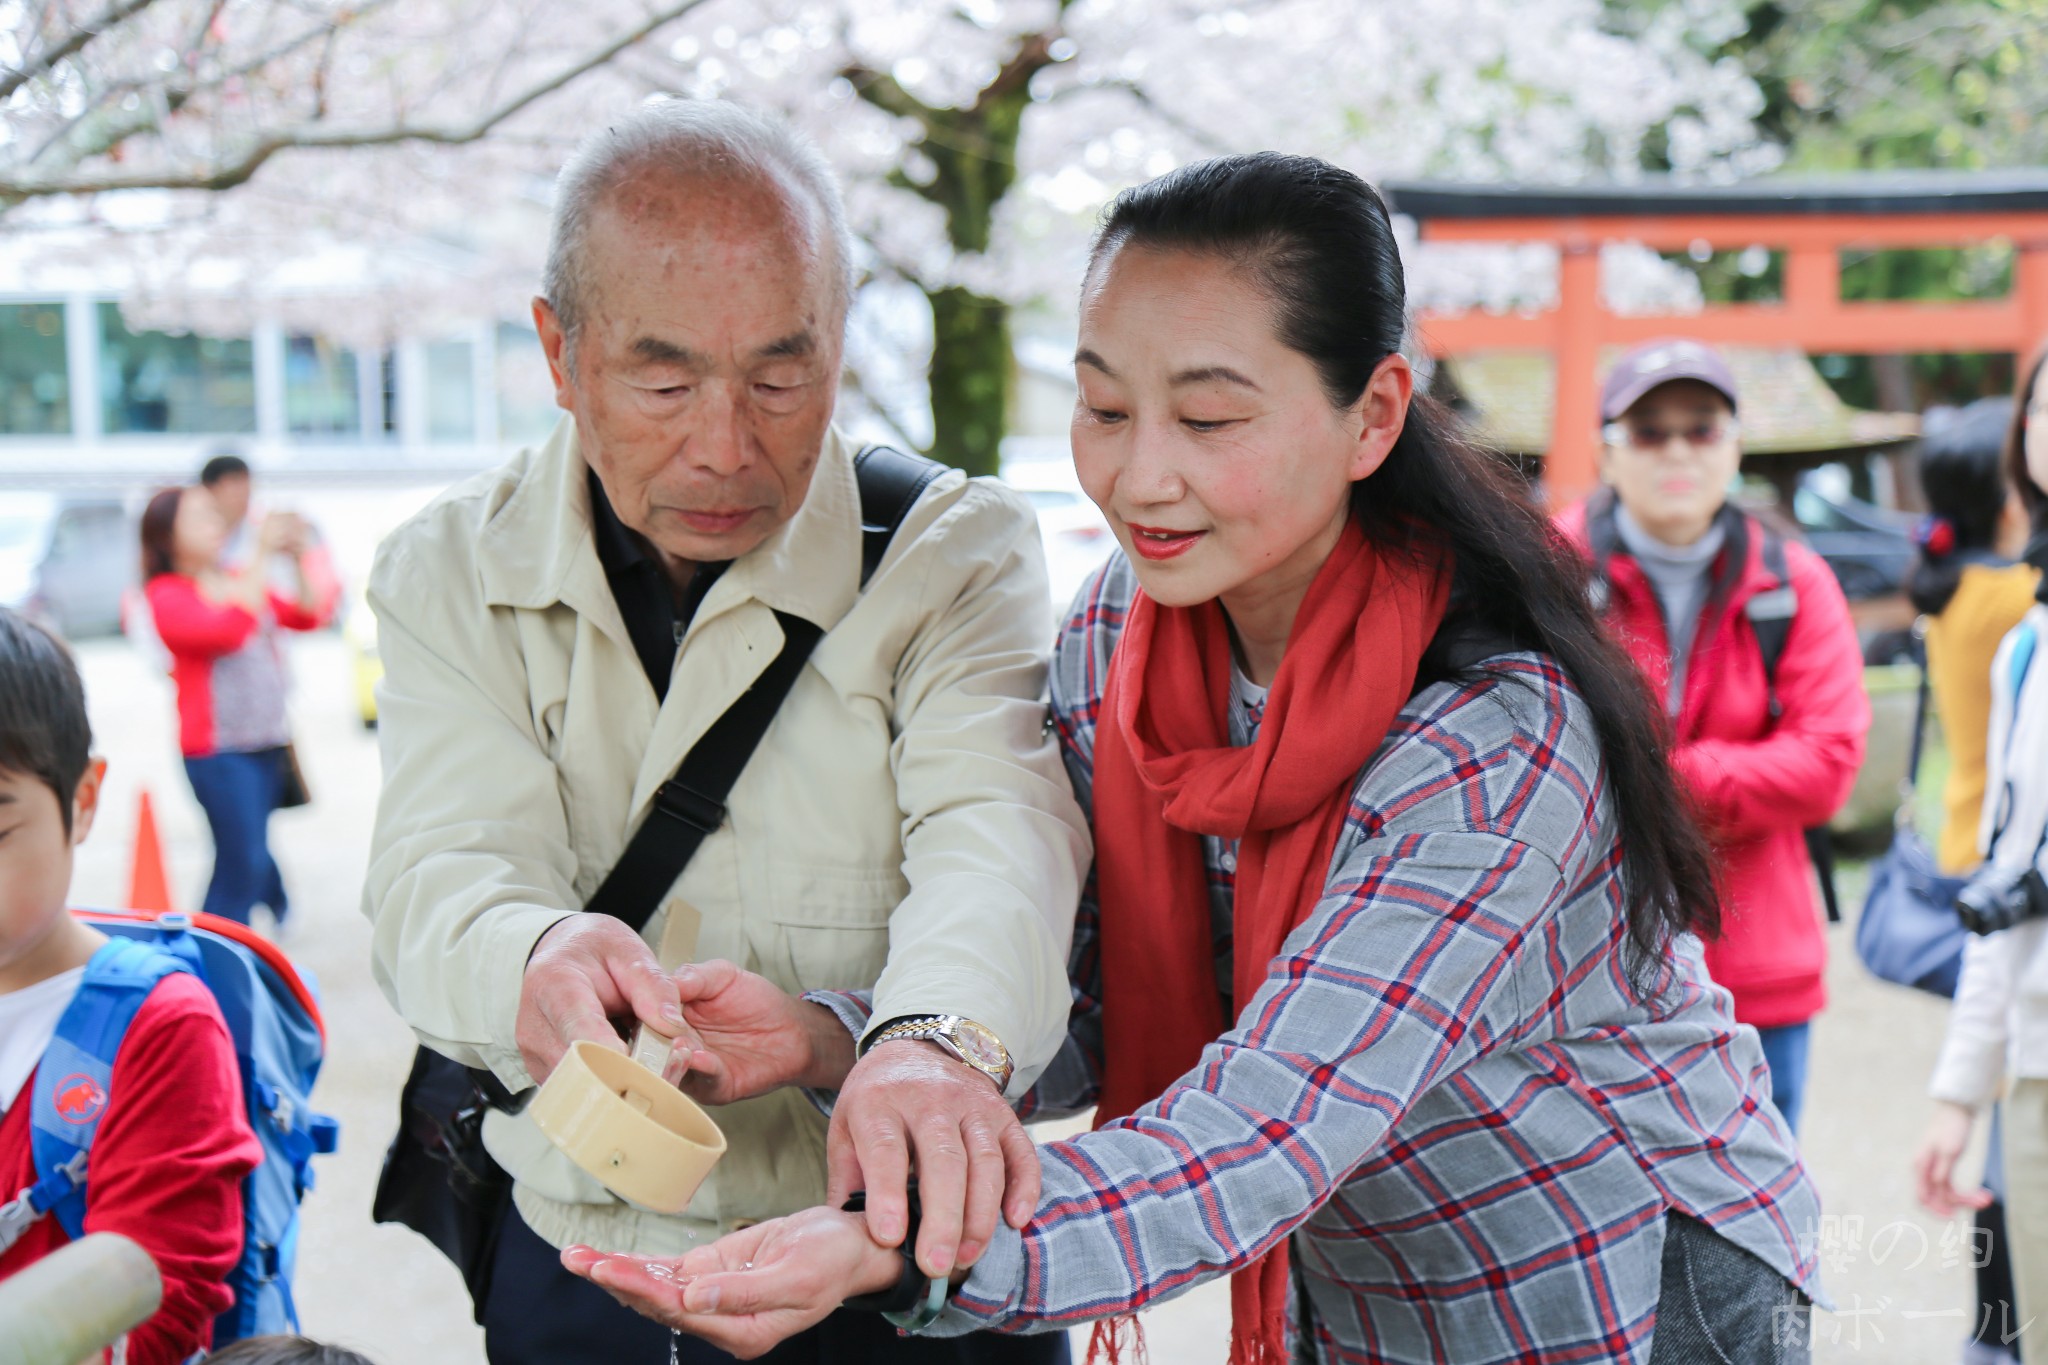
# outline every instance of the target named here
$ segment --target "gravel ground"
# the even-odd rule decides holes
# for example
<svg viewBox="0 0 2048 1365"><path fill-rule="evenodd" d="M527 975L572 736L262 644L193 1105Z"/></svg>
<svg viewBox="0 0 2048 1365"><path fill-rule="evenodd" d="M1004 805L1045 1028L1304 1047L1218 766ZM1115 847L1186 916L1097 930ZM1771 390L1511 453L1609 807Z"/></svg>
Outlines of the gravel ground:
<svg viewBox="0 0 2048 1365"><path fill-rule="evenodd" d="M273 839L296 903L284 946L319 977L331 1050L315 1101L344 1124L341 1153L323 1161L306 1209L297 1292L308 1332L364 1352L381 1365L465 1365L483 1358L458 1276L409 1230L372 1225L367 1209L412 1048L412 1037L385 1002L367 970L368 933L357 903L379 773L376 746L352 713L346 651L338 637L323 635L296 642L296 735L315 805L275 817ZM1840 1311L1816 1321L1815 1359L1923 1364L1954 1359L1972 1316L1968 1233L1944 1227L1913 1207L1907 1161L1929 1110L1922 1091L1943 1027L1941 1004L1871 981L1854 962L1845 925L1836 931L1830 1007L1817 1023L1805 1140L1829 1212L1822 1232L1830 1288ZM211 857L202 819L176 760L169 684L125 641L104 641L80 648L100 751L111 760L106 813L85 849L73 897L79 904L116 904L124 900L138 795L152 794L181 907L197 905ZM1153 1358L1181 1365L1221 1365L1227 1347L1227 1290L1208 1285L1145 1315ZM1847 905L1861 903L1862 870L1851 868L1843 890Z"/></svg>

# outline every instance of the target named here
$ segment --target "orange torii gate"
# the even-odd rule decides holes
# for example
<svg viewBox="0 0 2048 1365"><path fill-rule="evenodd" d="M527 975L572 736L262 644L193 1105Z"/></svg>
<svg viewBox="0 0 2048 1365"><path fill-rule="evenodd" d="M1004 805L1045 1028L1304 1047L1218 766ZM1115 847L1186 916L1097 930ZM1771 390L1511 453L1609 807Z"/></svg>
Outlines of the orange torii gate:
<svg viewBox="0 0 2048 1365"><path fill-rule="evenodd" d="M1601 348L1679 334L1722 345L1795 345L1812 352L2011 351L2025 358L2048 338L2048 172L1884 173L1811 179L1772 179L1719 186L1680 185L1656 176L1639 184L1568 187L1482 186L1427 181L1384 185L1390 207L1417 220L1423 242L1552 243L1560 252L1557 306L1539 313L1425 314L1416 320L1421 342L1436 356L1506 349L1547 351L1555 357L1556 395L1543 479L1547 498L1556 506L1586 494L1595 484L1598 430L1596 372ZM1626 241L1666 252L1762 247L1785 252L1782 301L1711 305L1695 313L1622 316L1609 311L1600 299L1599 248ZM2005 299L1953 302L1845 301L1839 296L1840 252L1849 249L1915 249L1978 244L2003 238L2015 247L2014 286Z"/></svg>

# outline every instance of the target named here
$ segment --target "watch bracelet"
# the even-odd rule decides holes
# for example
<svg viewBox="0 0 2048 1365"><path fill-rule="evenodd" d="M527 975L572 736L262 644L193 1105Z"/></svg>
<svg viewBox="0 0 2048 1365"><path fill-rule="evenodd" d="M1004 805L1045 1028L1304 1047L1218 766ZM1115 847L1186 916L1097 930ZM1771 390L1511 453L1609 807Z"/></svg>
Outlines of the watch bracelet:
<svg viewBox="0 0 2048 1365"><path fill-rule="evenodd" d="M895 1016L870 1027L857 1043L856 1056L864 1056L874 1046L884 1040L884 1035L898 1026L918 1021L934 1020L951 1017L937 1012Z"/></svg>
<svg viewBox="0 0 2048 1365"><path fill-rule="evenodd" d="M982 1062L966 1054L957 1042L935 1032L922 1034L912 1033L890 1035L900 1027L914 1024L922 1026L930 1021L946 1019L970 1023L986 1032L986 1028L965 1016L927 1013L895 1016L872 1028L856 1043L856 1058L864 1057L872 1047L884 1041L926 1041L940 1047L956 1060L990 1079L1000 1091L1006 1091L1009 1080L1015 1075L1014 1059L1004 1047L1006 1065L1001 1072L994 1071Z"/></svg>

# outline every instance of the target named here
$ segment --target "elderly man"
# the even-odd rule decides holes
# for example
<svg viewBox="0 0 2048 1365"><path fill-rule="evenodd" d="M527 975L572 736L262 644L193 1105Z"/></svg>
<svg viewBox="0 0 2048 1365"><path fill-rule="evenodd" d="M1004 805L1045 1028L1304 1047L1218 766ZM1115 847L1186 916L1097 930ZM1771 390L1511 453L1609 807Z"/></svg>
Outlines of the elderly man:
<svg viewBox="0 0 2048 1365"><path fill-rule="evenodd" d="M1063 965L1088 839L1043 720L1044 651L1053 635L1033 515L1001 485L948 472L925 487L863 587L863 518L852 446L831 427L850 289L849 243L833 179L816 152L783 127L729 104L670 101L643 108L582 146L560 176L539 328L565 419L547 443L445 495L384 544L370 587L387 675L380 695L384 783L365 895L380 985L428 1046L521 1092L540 1082L578 1039L617 1048L635 1020L676 1040L671 1067L713 1100L749 1093L748 1080L682 1022L683 993L652 952L679 903L702 914L693 957L735 961L791 993L873 988L871 1021L801 1003L818 1077L842 1074L860 1036L911 1021L861 1055L836 1099L829 1133L834 1194L866 1187L879 1233L905 1228L904 1168L916 1164L924 1209L918 1258L937 1274L979 1255L1002 1207L1021 1223L1036 1197L1036 1160L1004 1097L1020 1095L1061 1043L1070 1001ZM659 1360L667 1334L561 1269L555 1248L574 1243L664 1253L827 1198L827 1121L805 1093L787 1088L717 1110L730 1149L683 1217L661 1217L617 1201L514 1112L489 1113L482 1142L516 1182L477 1310L493 1364ZM702 843L640 933L608 913L583 913L692 745L812 626L822 633ZM844 1313L798 1344L789 1360L1063 1360L1060 1344L990 1338L961 1352L900 1341L877 1315ZM728 1359L685 1341L684 1360Z"/></svg>

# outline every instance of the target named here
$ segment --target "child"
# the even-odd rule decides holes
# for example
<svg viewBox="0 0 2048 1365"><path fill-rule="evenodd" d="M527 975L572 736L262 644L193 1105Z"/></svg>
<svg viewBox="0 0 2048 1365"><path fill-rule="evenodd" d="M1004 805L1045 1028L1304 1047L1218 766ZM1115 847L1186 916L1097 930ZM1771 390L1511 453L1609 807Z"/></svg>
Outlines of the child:
<svg viewBox="0 0 2048 1365"><path fill-rule="evenodd" d="M267 1335L244 1339L208 1356L206 1365L374 1365L366 1357L344 1348L293 1335Z"/></svg>
<svg viewBox="0 0 2048 1365"><path fill-rule="evenodd" d="M127 1365L175 1365L211 1345L214 1318L233 1301L224 1280L243 1250L242 1183L262 1152L244 1117L238 1070L226 1026L207 987L187 972L164 976L143 999L108 1074L64 1062L52 1045L63 1016L106 937L74 920L66 909L74 852L92 827L105 765L92 757L81 679L68 653L53 637L9 610L0 609L0 1204L38 1184L31 1126L72 1125L74 1138L96 1123L83 1213L85 1230L122 1232L152 1256L163 1278L162 1306L126 1338ZM1 1280L64 1245L68 1237L54 1210L34 1217L0 1253ZM0 1242L10 1237L9 1219L0 1213Z"/></svg>

